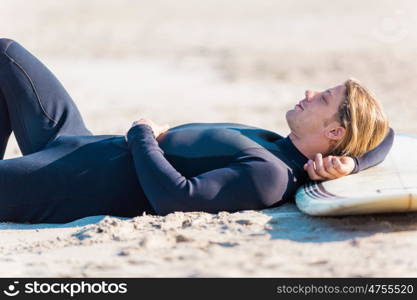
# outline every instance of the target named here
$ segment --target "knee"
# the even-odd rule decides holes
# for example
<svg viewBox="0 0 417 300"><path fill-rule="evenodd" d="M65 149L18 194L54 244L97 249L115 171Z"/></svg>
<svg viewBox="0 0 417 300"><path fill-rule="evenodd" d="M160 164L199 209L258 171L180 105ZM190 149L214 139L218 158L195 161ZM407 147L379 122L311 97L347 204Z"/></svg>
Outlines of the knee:
<svg viewBox="0 0 417 300"><path fill-rule="evenodd" d="M0 52L2 52L2 53L6 51L9 46L14 42L14 40L5 38L0 38Z"/></svg>

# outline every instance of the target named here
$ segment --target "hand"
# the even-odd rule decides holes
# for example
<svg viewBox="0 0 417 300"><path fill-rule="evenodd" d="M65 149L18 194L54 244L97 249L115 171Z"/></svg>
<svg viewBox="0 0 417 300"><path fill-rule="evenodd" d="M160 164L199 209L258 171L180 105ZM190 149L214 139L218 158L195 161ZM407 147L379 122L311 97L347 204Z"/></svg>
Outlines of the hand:
<svg viewBox="0 0 417 300"><path fill-rule="evenodd" d="M167 124L163 125L157 125L152 121L147 119L141 118L142 119L133 122L131 127L141 124L145 124L151 127L155 137L156 138L168 130L171 127ZM127 142L127 135L125 135L125 139Z"/></svg>
<svg viewBox="0 0 417 300"><path fill-rule="evenodd" d="M304 166L304 170L306 170L311 180L327 180L339 178L345 176L349 174L354 170L355 164L354 160L350 157L346 156L328 156L323 158L321 153L317 153L314 160L309 160Z"/></svg>

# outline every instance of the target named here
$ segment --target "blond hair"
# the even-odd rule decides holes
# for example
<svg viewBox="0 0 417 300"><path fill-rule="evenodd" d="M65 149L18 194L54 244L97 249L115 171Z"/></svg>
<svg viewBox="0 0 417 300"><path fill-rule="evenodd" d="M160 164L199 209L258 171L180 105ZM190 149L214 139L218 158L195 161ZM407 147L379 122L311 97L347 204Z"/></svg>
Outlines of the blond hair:
<svg viewBox="0 0 417 300"><path fill-rule="evenodd" d="M377 146L384 139L388 132L389 127L388 120L381 106L367 88L354 79L349 79L343 83L346 88L346 92L344 101L339 107L337 115L337 119L345 129L345 134L334 146L331 152L335 155L352 156L360 156Z"/></svg>

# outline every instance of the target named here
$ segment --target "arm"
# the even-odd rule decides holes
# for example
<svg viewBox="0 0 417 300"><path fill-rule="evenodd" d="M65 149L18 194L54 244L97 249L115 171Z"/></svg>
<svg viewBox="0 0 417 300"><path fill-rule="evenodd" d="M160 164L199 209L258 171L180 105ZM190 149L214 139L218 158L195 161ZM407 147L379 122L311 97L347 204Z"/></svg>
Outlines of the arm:
<svg viewBox="0 0 417 300"><path fill-rule="evenodd" d="M268 194L276 200L279 195L271 193L268 187L275 186L267 178L275 178L269 163L258 156L249 154L241 156L226 167L209 171L191 178L186 178L175 169L163 155L163 151L158 144L150 126L143 124L131 127L127 134L128 144L132 154L138 179L151 205L158 214L167 214L174 211L204 211L213 213L224 210L231 211L246 209L257 209L264 208L262 195ZM256 178L263 178L261 182L256 182ZM271 201L267 196L265 201ZM261 149L252 149L257 152Z"/></svg>
<svg viewBox="0 0 417 300"><path fill-rule="evenodd" d="M352 157L355 163L355 166L351 174L353 174L381 163L385 158L392 146L394 138L394 132L392 128L389 128L389 131L387 135L384 139L378 146L359 157Z"/></svg>
<svg viewBox="0 0 417 300"><path fill-rule="evenodd" d="M304 166L304 168L307 172L311 180L326 180L339 178L351 174L358 173L358 172L381 163L385 158L392 146L394 137L394 132L390 127L388 134L378 146L359 157L339 156L330 156L324 157L319 153L317 153L314 160L309 160Z"/></svg>

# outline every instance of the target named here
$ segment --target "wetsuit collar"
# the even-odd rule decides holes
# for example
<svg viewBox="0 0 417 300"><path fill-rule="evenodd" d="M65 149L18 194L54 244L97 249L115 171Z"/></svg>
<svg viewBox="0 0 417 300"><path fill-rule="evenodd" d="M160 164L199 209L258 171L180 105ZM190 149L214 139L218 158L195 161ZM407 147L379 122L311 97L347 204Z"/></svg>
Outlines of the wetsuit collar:
<svg viewBox="0 0 417 300"><path fill-rule="evenodd" d="M295 146L289 137L288 135L287 137L280 140L279 140L278 144L281 150L287 154L290 159L303 169L303 165L308 161L308 158L299 151Z"/></svg>

